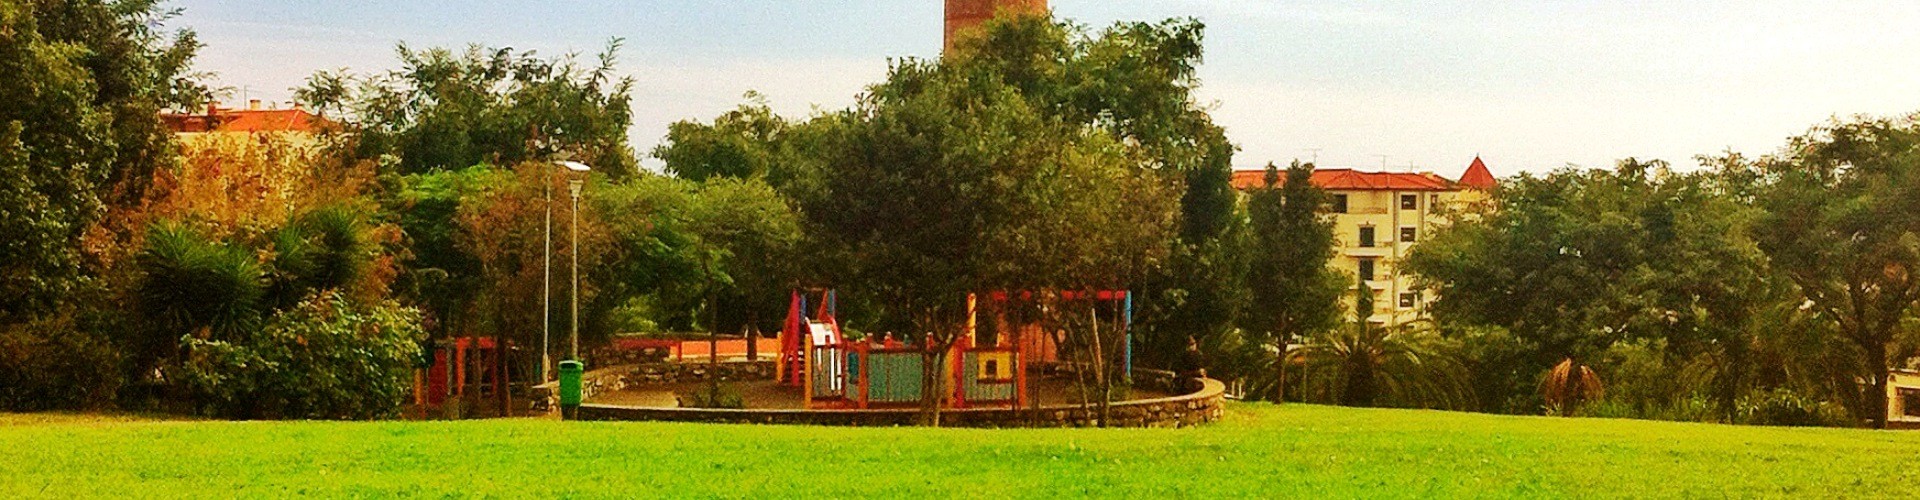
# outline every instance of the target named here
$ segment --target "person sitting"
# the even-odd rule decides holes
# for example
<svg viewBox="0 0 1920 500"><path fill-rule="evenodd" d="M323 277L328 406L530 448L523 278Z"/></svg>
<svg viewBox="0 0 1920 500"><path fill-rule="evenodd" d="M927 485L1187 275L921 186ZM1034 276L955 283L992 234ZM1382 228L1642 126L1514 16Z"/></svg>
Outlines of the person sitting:
<svg viewBox="0 0 1920 500"><path fill-rule="evenodd" d="M1188 336L1186 347L1176 360L1176 373L1183 378L1207 378L1204 355L1196 338Z"/></svg>

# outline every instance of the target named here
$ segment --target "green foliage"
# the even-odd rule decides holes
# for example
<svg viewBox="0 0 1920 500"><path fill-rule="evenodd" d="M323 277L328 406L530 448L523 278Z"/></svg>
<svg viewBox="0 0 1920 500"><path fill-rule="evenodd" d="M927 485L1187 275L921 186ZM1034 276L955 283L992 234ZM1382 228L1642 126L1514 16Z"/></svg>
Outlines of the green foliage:
<svg viewBox="0 0 1920 500"><path fill-rule="evenodd" d="M418 312L392 303L356 305L334 292L320 293L269 320L260 328L222 339L185 338L186 360L177 372L179 384L196 411L213 416L248 419L266 418L363 419L394 415L410 393L413 370L420 357L419 347L425 336Z"/></svg>
<svg viewBox="0 0 1920 500"><path fill-rule="evenodd" d="M1779 155L1750 160L1736 155L1714 159L1731 176L1745 181L1751 201L1767 210L1763 220L1751 230L1775 268L1792 282L1812 313L1814 326L1849 345L1842 358L1851 358L1834 378L1858 380L1840 396L1855 417L1883 426L1887 407L1886 390L1889 368L1904 366L1920 349L1900 334L1920 295L1920 203L1920 117L1908 116L1895 119L1860 119L1823 126L1790 141Z"/></svg>
<svg viewBox="0 0 1920 500"><path fill-rule="evenodd" d="M479 260L459 246L460 228L456 218L464 204L471 203L487 186L510 181L509 174L485 167L477 166L454 171L445 171L403 176L394 196L383 199L383 211L392 214L405 236L406 268L396 284L400 298L423 309L427 315L449 331L460 331L465 325L466 311L471 308L479 293Z"/></svg>
<svg viewBox="0 0 1920 500"><path fill-rule="evenodd" d="M1636 339L1664 339L1678 355L1717 357L1720 366L1735 368L1717 372L1715 397L1730 414L1734 398L1749 384L1755 313L1770 296L1766 258L1747 234L1756 214L1734 198L1733 190L1712 173L1672 173L1661 163L1626 160L1615 170L1560 170L1540 178L1524 174L1504 182L1497 194L1498 206L1464 215L1459 223L1420 243L1406 265L1436 289L1435 317L1445 323L1500 327L1515 336L1524 350L1508 360L1536 376L1567 357L1585 365L1616 343ZM1508 400L1508 394L1481 394L1484 402ZM1533 411L1529 408L1507 406L1499 411Z"/></svg>
<svg viewBox="0 0 1920 500"><path fill-rule="evenodd" d="M90 269L80 241L110 209L137 204L153 171L168 164L176 154L171 138L154 116L163 108L186 102L204 102L205 90L186 69L199 45L190 31L164 36L159 29L171 15L152 0L109 1L101 0L71 1L33 0L0 4L0 75L0 133L0 234L9 235L0 239L0 323L20 322L46 312L73 295L101 269Z"/></svg>
<svg viewBox="0 0 1920 500"><path fill-rule="evenodd" d="M666 171L680 178L697 181L720 177L744 179L761 178L780 186L796 175L792 170L800 156L793 151L792 129L797 126L774 114L763 97L750 91L746 96L749 102L716 118L710 125L685 120L670 125L666 140L652 151L653 156L664 161Z"/></svg>
<svg viewBox="0 0 1920 500"><path fill-rule="evenodd" d="M359 158L398 157L400 173L413 174L459 169L478 164L513 165L526 161L541 161L560 151L616 179L635 174L638 166L626 139L631 117L631 79L615 77L619 40L615 39L591 65L583 65L572 56L544 59L529 51L471 46L460 52L442 48L415 50L402 43L397 49L401 69L378 75L356 76L343 71L317 73L294 95L317 110L343 112L341 117L357 135Z"/></svg>
<svg viewBox="0 0 1920 500"><path fill-rule="evenodd" d="M1739 409L1739 422L1753 425L1794 426L1824 426L1843 427L1852 426L1845 410L1837 405L1800 395L1784 389L1777 389L1769 391L1757 391L1741 399Z"/></svg>
<svg viewBox="0 0 1920 500"><path fill-rule="evenodd" d="M1459 345L1443 336L1431 322L1422 321L1390 327L1376 325L1366 319L1373 310L1372 294L1363 287L1355 287L1354 317L1343 327L1315 332L1297 353L1304 367L1302 400L1332 402L1345 406L1388 406L1421 408L1464 409L1477 407L1469 382L1469 374L1458 358Z"/></svg>
<svg viewBox="0 0 1920 500"><path fill-rule="evenodd" d="M1284 185L1277 167L1269 163L1264 186L1251 194L1248 202L1253 242L1248 251L1252 263L1247 281L1253 302L1244 315L1248 330L1273 347L1277 357L1295 340L1336 328L1340 321L1340 295L1346 287L1344 278L1329 267L1335 248L1332 221L1320 212L1329 195L1311 184L1312 165L1295 162L1286 170ZM1278 389L1271 393L1260 395L1280 400L1281 395Z"/></svg>
<svg viewBox="0 0 1920 500"><path fill-rule="evenodd" d="M149 229L145 248L135 259L142 276L134 292L139 312L148 322L158 342L209 329L224 336L244 329L260 315L266 284L262 269L253 254L244 248L214 240L186 223L163 222Z"/></svg>
<svg viewBox="0 0 1920 500"><path fill-rule="evenodd" d="M106 408L110 406L123 382L120 366L120 354L108 337L98 334L98 328L76 318L71 310L21 325L0 325L0 411L38 411Z"/></svg>
<svg viewBox="0 0 1920 500"><path fill-rule="evenodd" d="M270 235L274 251L271 302L275 308L286 307L319 290L346 289L361 279L375 250L366 233L367 228L362 215L354 206L336 204L324 207L303 214Z"/></svg>

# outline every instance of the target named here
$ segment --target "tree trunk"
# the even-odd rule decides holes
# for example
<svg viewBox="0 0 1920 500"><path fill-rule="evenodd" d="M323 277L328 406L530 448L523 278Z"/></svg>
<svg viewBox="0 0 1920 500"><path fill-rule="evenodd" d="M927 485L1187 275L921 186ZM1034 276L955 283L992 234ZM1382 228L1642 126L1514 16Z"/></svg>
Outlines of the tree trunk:
<svg viewBox="0 0 1920 500"><path fill-rule="evenodd" d="M1287 381L1287 364L1289 340L1288 335L1282 333L1278 338L1278 351L1276 361L1276 384L1273 403L1282 405L1285 401Z"/></svg>
<svg viewBox="0 0 1920 500"><path fill-rule="evenodd" d="M760 332L757 327L757 315L750 311L748 314L748 326L742 331L747 343L746 348L747 357L750 362L758 360L757 340L760 338Z"/></svg>
<svg viewBox="0 0 1920 500"><path fill-rule="evenodd" d="M1868 413L1870 426L1875 429L1885 429L1887 425L1889 404L1888 395L1888 388L1891 370L1887 362L1885 343L1876 343L1866 346L1868 360L1872 363L1873 371L1870 383L1870 393L1866 395L1864 403Z"/></svg>
<svg viewBox="0 0 1920 500"><path fill-rule="evenodd" d="M931 427L941 427L941 400L942 393L939 375L942 357L929 336L925 346L927 350L923 355L922 386L922 424Z"/></svg>

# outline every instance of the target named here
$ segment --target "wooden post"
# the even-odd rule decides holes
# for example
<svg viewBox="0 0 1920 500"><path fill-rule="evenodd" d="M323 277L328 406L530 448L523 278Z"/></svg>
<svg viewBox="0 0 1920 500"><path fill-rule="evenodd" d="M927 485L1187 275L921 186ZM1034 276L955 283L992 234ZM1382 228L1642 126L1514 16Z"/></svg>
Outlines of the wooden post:
<svg viewBox="0 0 1920 500"><path fill-rule="evenodd" d="M801 351L799 362L800 366L803 401L803 408L813 409L812 381L813 377L813 367L811 361L812 355L811 332L803 332L803 342L800 343Z"/></svg>

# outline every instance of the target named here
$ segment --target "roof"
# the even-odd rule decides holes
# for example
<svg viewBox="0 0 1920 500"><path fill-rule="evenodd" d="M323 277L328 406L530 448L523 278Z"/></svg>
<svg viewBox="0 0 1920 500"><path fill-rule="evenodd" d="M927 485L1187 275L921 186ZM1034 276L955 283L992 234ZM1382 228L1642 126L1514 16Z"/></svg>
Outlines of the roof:
<svg viewBox="0 0 1920 500"><path fill-rule="evenodd" d="M1497 187L1498 182L1481 158L1476 156L1469 167L1462 175L1459 181L1460 184L1479 190L1491 190Z"/></svg>
<svg viewBox="0 0 1920 500"><path fill-rule="evenodd" d="M218 132L316 132L326 121L303 108L267 110L233 110L217 109L207 114L184 113L180 114L163 114L161 118L170 129L177 133Z"/></svg>
<svg viewBox="0 0 1920 500"><path fill-rule="evenodd" d="M1310 180L1314 185L1323 189L1333 191L1389 190L1394 191L1455 191L1463 189L1460 185L1443 177L1429 173L1367 172L1342 168L1315 169ZM1239 189L1254 189L1264 185L1265 170L1236 170L1233 175L1232 184ZM1281 183L1285 181L1283 172Z"/></svg>

